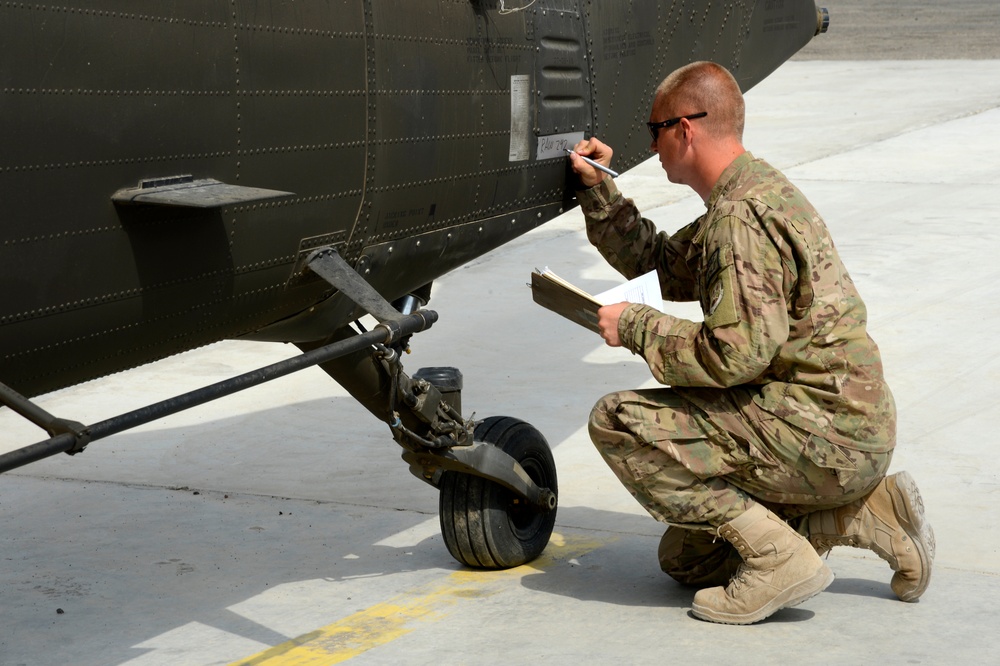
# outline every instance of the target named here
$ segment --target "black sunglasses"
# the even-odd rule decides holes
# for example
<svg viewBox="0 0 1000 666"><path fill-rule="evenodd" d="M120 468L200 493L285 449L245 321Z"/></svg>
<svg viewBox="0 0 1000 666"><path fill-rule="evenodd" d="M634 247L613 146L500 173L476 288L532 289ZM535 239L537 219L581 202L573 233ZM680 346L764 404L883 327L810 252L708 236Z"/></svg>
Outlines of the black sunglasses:
<svg viewBox="0 0 1000 666"><path fill-rule="evenodd" d="M686 119L690 120L704 117L708 115L706 111L694 114L688 115L673 118L660 122L655 123L651 122L646 123L650 133L654 142L658 140L658 132L660 128L668 128L680 122L681 120Z"/></svg>

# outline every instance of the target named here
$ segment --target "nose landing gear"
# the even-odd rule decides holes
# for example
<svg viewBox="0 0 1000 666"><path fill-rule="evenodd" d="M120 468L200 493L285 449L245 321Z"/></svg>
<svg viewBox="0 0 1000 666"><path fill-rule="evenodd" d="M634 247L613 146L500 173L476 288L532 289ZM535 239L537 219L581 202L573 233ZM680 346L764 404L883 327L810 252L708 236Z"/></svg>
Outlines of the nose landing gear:
<svg viewBox="0 0 1000 666"><path fill-rule="evenodd" d="M440 480L439 515L443 537L450 553L458 561L471 567L498 569L514 567L533 560L545 549L554 526L556 510L535 506L502 485L480 476L447 470ZM516 418L496 416L477 424L474 440L492 444L518 462L536 486L557 492L556 469L549 446L539 431L529 424Z"/></svg>

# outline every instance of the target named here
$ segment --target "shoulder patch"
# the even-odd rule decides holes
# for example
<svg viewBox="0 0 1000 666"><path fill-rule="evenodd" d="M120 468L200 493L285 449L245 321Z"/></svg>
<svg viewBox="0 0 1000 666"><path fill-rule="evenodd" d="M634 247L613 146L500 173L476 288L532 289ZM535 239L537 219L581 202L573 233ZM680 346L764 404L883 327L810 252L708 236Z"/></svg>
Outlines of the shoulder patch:
<svg viewBox="0 0 1000 666"><path fill-rule="evenodd" d="M735 324L740 321L740 314L737 307L735 289L736 277L732 243L726 243L715 251L709 259L706 266L706 273L704 283L706 287L705 296L703 300L703 309L706 325L713 328Z"/></svg>

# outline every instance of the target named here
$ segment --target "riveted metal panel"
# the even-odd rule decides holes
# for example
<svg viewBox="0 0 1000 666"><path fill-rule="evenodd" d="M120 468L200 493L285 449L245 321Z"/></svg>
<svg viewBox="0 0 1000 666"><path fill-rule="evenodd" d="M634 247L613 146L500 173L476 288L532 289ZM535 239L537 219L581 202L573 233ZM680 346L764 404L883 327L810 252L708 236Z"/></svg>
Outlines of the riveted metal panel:
<svg viewBox="0 0 1000 666"><path fill-rule="evenodd" d="M566 2L562 8L549 7L536 11L534 18L534 32L538 53L536 73L537 93L537 135L542 136L589 130L590 111L589 67L582 18L576 2Z"/></svg>

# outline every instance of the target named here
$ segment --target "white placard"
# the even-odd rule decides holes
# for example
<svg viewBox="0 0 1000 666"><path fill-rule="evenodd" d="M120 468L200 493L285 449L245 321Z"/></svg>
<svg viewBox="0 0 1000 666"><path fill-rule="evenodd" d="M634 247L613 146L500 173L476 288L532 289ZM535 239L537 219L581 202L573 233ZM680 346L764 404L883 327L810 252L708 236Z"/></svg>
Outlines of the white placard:
<svg viewBox="0 0 1000 666"><path fill-rule="evenodd" d="M565 158L567 149L572 150L575 145L584 139L584 131L558 134L538 137L537 146L536 159L541 160L559 157Z"/></svg>
<svg viewBox="0 0 1000 666"><path fill-rule="evenodd" d="M530 159L531 117L531 97L530 75L512 75L510 83L511 103L511 116L509 162L524 161Z"/></svg>

